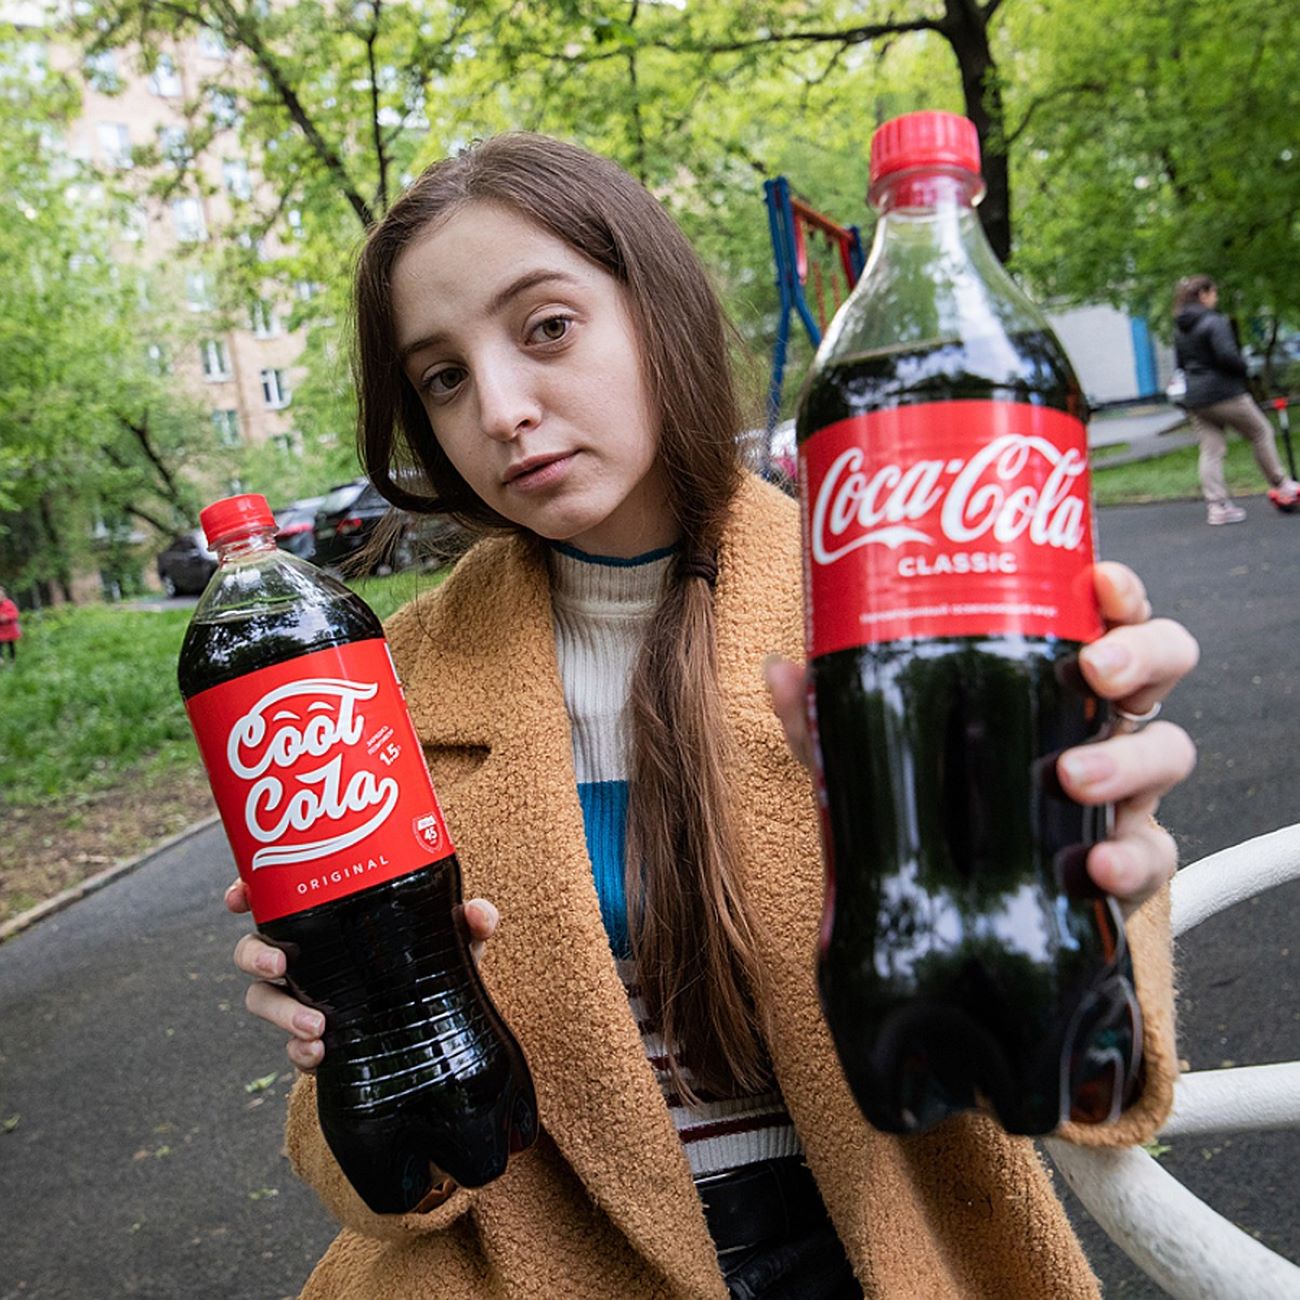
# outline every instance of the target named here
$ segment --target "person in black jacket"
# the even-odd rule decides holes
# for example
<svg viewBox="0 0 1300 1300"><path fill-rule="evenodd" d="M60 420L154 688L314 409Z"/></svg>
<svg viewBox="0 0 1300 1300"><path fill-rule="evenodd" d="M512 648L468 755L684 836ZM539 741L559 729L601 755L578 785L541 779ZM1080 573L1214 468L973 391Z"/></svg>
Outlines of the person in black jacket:
<svg viewBox="0 0 1300 1300"><path fill-rule="evenodd" d="M1211 526L1241 522L1246 512L1230 499L1223 471L1227 429L1234 429L1250 440L1256 459L1269 484L1268 498L1280 509L1290 512L1300 501L1300 484L1286 476L1275 446L1272 427L1248 391L1246 366L1227 318L1216 311L1218 292L1215 280L1200 274L1182 279L1176 287L1174 307L1176 360L1186 377L1185 405L1200 440L1199 475Z"/></svg>

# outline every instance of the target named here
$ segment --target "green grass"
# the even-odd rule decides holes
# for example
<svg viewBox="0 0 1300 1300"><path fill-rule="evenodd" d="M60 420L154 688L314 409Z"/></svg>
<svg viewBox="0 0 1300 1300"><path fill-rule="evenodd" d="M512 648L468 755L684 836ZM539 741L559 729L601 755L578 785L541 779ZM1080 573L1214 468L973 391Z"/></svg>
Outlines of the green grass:
<svg viewBox="0 0 1300 1300"><path fill-rule="evenodd" d="M117 607L64 607L25 616L16 665L0 673L0 788L4 805L31 805L113 787L124 770L145 762L169 767L192 763L198 759L176 688L175 666L189 611L138 612Z"/></svg>
<svg viewBox="0 0 1300 1300"><path fill-rule="evenodd" d="M136 772L183 768L197 763L197 754L176 684L176 665L190 610L151 611L98 605L67 607L25 615L16 665L0 667L0 806L36 806L54 800L66 805L79 794L113 789ZM440 576L410 572L353 583L382 618L439 580Z"/></svg>
<svg viewBox="0 0 1300 1300"><path fill-rule="evenodd" d="M1153 459L1107 469L1093 470L1092 484L1097 504L1101 506L1178 499L1199 499L1201 494L1197 472L1198 447L1183 447ZM1229 441L1225 473L1230 490L1236 495L1259 494L1266 490L1265 480L1254 459L1250 446L1243 438L1233 436ZM1279 445L1279 451L1285 463L1285 449Z"/></svg>
<svg viewBox="0 0 1300 1300"><path fill-rule="evenodd" d="M438 585L450 569L446 569L432 574L411 570L384 577L368 577L350 580L349 585L362 596L381 619L386 619L399 608L418 595Z"/></svg>

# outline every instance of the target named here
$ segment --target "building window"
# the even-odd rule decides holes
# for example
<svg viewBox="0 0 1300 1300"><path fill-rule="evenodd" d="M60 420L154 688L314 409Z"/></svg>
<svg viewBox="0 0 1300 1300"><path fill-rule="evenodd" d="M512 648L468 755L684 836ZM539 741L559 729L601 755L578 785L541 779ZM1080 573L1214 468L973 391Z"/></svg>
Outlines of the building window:
<svg viewBox="0 0 1300 1300"><path fill-rule="evenodd" d="M214 409L211 414L212 422L219 444L228 448L238 446L241 440L241 433L238 412L234 409Z"/></svg>
<svg viewBox="0 0 1300 1300"><path fill-rule="evenodd" d="M250 171L246 162L241 159L223 160L222 168L223 184L228 194L237 199L248 201L252 199L252 187Z"/></svg>
<svg viewBox="0 0 1300 1300"><path fill-rule="evenodd" d="M114 50L106 49L87 54L83 64L86 80L93 89L105 94L116 94L123 88L117 69Z"/></svg>
<svg viewBox="0 0 1300 1300"><path fill-rule="evenodd" d="M185 272L185 296L188 307L193 311L209 310L213 307L210 284L207 273L201 270L190 270Z"/></svg>
<svg viewBox="0 0 1300 1300"><path fill-rule="evenodd" d="M165 348L160 343L150 343L147 348L148 365L151 371L161 377L170 373L170 363Z"/></svg>
<svg viewBox="0 0 1300 1300"><path fill-rule="evenodd" d="M163 159L177 169L184 170L192 158L186 129L181 126L165 126L160 128L158 138Z"/></svg>
<svg viewBox="0 0 1300 1300"><path fill-rule="evenodd" d="M241 123L241 115L235 95L229 90L213 87L207 91L207 98L209 113L214 124L220 129L234 129Z"/></svg>
<svg viewBox="0 0 1300 1300"><path fill-rule="evenodd" d="M37 83L44 81L48 72L48 51L44 45L26 40L17 49L17 61L20 73L28 82Z"/></svg>
<svg viewBox="0 0 1300 1300"><path fill-rule="evenodd" d="M273 306L265 300L257 300L250 306L250 324L255 337L259 339L270 339L278 336L280 332L280 324Z"/></svg>
<svg viewBox="0 0 1300 1300"><path fill-rule="evenodd" d="M295 236L301 237L303 233L303 222L301 210L297 208L290 208L287 213L287 218L288 224Z"/></svg>
<svg viewBox="0 0 1300 1300"><path fill-rule="evenodd" d="M197 48L200 55L205 58L224 61L228 56L228 50L221 34L208 27L204 27L199 30L197 37Z"/></svg>
<svg viewBox="0 0 1300 1300"><path fill-rule="evenodd" d="M148 215L146 210L142 205L137 203L129 206L123 214L121 224L123 237L133 242L141 242L147 237L149 228Z"/></svg>
<svg viewBox="0 0 1300 1300"><path fill-rule="evenodd" d="M132 151L129 130L127 124L112 122L98 122L95 127L100 152L106 166L121 169L132 167Z"/></svg>
<svg viewBox="0 0 1300 1300"><path fill-rule="evenodd" d="M245 230L237 234L236 241L238 246L250 253L259 261L266 261L269 255L266 240L262 237L255 237L251 231Z"/></svg>
<svg viewBox="0 0 1300 1300"><path fill-rule="evenodd" d="M300 301L307 302L312 300L316 295L318 291L318 287L312 280L301 279L295 282L295 291Z"/></svg>
<svg viewBox="0 0 1300 1300"><path fill-rule="evenodd" d="M200 242L206 238L206 227L201 204L197 198L180 198L172 201L171 208L174 231L178 241L184 243Z"/></svg>
<svg viewBox="0 0 1300 1300"><path fill-rule="evenodd" d="M199 343L202 367L205 378L211 381L227 380L231 375L228 350L223 340L211 339Z"/></svg>
<svg viewBox="0 0 1300 1300"><path fill-rule="evenodd" d="M180 75L171 56L167 54L159 54L155 66L148 79L148 85L151 92L160 97L179 97L183 92Z"/></svg>
<svg viewBox="0 0 1300 1300"><path fill-rule="evenodd" d="M268 368L260 371L260 379L265 405L270 409L280 409L289 406L291 396L284 370Z"/></svg>

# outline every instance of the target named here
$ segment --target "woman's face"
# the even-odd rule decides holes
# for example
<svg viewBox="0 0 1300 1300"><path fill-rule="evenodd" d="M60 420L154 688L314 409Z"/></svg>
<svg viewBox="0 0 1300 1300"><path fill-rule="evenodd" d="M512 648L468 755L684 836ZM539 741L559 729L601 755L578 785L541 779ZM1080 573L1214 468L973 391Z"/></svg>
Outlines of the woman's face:
<svg viewBox="0 0 1300 1300"><path fill-rule="evenodd" d="M393 267L394 328L406 375L418 392L442 450L475 493L500 515L551 540L564 540L590 553L627 557L673 543L678 533L669 511L666 476L658 456L659 432L642 377L638 344L622 288L610 275L554 236L503 206L475 203L460 209L411 243Z"/></svg>
<svg viewBox="0 0 1300 1300"><path fill-rule="evenodd" d="M1201 291L1198 296L1202 304L1212 311L1217 307L1219 296L1217 287L1213 286Z"/></svg>

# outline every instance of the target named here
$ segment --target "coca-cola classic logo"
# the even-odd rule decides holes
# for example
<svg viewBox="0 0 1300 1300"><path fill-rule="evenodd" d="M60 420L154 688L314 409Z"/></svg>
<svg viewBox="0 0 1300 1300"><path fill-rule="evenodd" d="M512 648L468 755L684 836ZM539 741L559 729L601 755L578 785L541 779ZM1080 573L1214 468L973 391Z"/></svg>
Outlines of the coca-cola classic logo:
<svg viewBox="0 0 1300 1300"><path fill-rule="evenodd" d="M829 466L817 492L811 516L811 555L818 564L830 565L859 548L880 543L892 549L909 542L936 544L936 527L948 542L961 545L987 538L1005 545L1026 535L1034 545L1073 551L1087 535L1086 458L1077 448L1062 449L1040 436L1008 434L993 439L971 457L919 460L907 467L892 462L865 471L866 453L856 445L841 452ZM1034 472L1035 459L1047 470L1046 477Z"/></svg>
<svg viewBox="0 0 1300 1300"><path fill-rule="evenodd" d="M252 854L252 869L313 860L341 851L366 838L389 817L399 798L398 780L361 767L344 776L344 757L360 755L365 720L356 705L377 695L378 683L316 677L292 682L266 692L234 725L229 734L226 756L232 773L250 783L244 802L244 819L249 835L264 846ZM332 833L303 839L305 833L323 829ZM359 814L370 814L357 824L351 824Z"/></svg>

